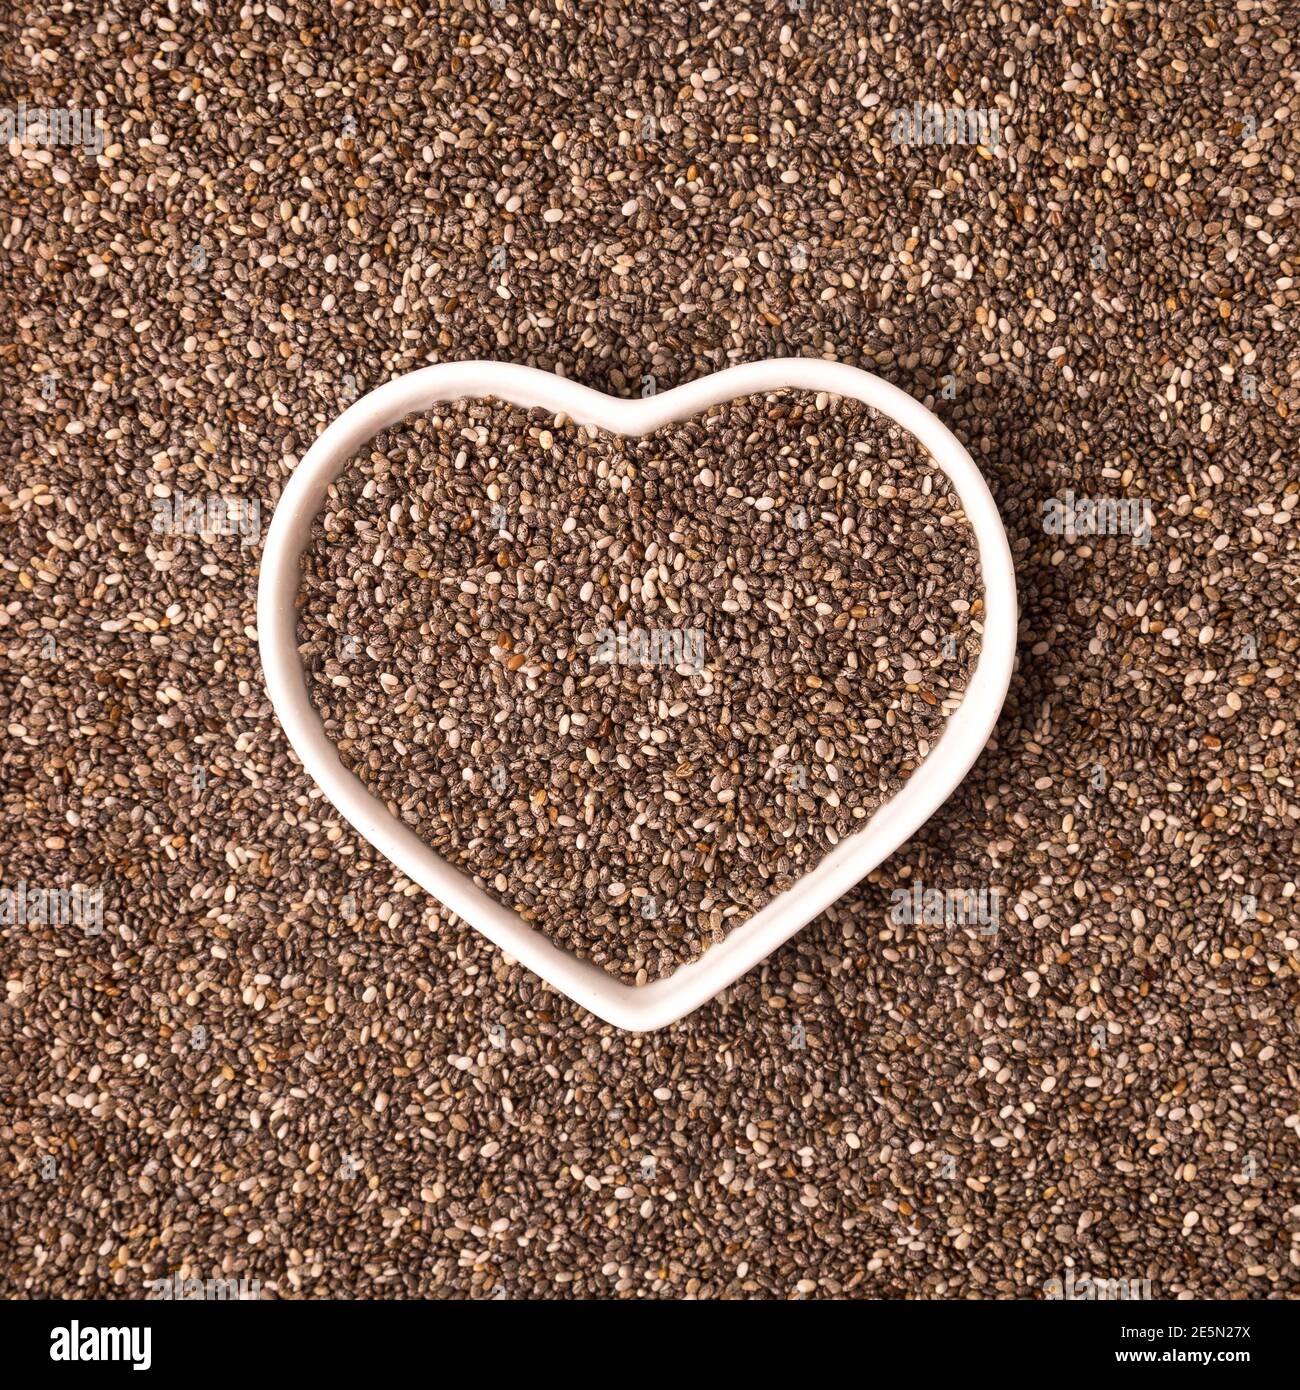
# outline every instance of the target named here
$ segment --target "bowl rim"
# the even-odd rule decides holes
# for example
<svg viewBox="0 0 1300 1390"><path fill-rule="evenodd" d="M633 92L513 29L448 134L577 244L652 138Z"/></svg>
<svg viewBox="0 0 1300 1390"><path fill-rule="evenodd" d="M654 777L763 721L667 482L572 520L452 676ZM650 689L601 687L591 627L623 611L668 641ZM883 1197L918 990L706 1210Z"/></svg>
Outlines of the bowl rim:
<svg viewBox="0 0 1300 1390"><path fill-rule="evenodd" d="M1015 661L1018 618L1014 566L1002 519L982 473L954 435L919 401L875 375L849 365L812 358L775 358L737 365L642 398L613 397L548 371L507 362L472 360L433 365L396 377L359 398L326 427L297 465L277 502L262 554L257 597L258 641L268 695L291 746L323 794L365 839L403 873L506 953L599 1018L627 1031L650 1031L673 1023L711 999L754 967L894 852L943 804L973 765L993 731L1005 699ZM915 435L951 482L971 523L980 559L984 599L982 648L961 703L949 717L938 742L900 790L808 872L693 961L646 985L627 984L548 939L433 851L344 767L310 699L297 641L299 562L329 486L368 439L412 413L455 399L493 397L524 408L543 408L621 436L640 436L734 398L783 389L822 391L863 401Z"/></svg>

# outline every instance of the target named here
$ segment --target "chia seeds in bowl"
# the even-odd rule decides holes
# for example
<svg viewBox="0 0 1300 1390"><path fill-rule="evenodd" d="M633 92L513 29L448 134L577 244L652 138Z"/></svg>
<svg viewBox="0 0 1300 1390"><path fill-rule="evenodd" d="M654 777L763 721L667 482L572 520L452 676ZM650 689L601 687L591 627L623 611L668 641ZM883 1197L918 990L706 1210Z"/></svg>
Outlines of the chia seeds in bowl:
<svg viewBox="0 0 1300 1390"><path fill-rule="evenodd" d="M331 487L302 566L300 648L313 699L345 764L437 852L550 937L627 981L648 982L695 958L796 881L897 791L937 742L978 656L982 602L974 535L946 478L911 434L858 401L786 389L729 402L640 438L622 437L496 401L459 401L381 432Z"/></svg>

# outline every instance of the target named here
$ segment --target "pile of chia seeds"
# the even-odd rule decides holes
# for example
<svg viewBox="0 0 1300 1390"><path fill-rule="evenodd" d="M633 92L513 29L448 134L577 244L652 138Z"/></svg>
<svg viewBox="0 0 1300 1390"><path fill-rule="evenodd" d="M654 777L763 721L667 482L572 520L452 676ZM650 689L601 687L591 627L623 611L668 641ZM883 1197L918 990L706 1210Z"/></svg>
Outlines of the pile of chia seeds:
<svg viewBox="0 0 1300 1390"><path fill-rule="evenodd" d="M982 599L975 539L945 476L911 435L860 401L786 390L730 402L640 439L623 438L499 402L459 402L381 433L332 486L304 561L300 649L326 730L350 768L433 847L548 935L623 978L643 984L694 958L809 870L899 788L937 741L978 654Z"/></svg>
<svg viewBox="0 0 1300 1390"><path fill-rule="evenodd" d="M990 6L970 0L581 6L475 0L434 8L250 1L238 6L120 2L111 7L19 6L0 14L0 109L64 112L1 151L0 657L0 943L0 1292L9 1297L140 1297L162 1281L231 1279L271 1297L1042 1299L1104 1279L1134 1298L1294 1299L1300 1284L1297 862L1300 850L1297 593L1300 589L1300 107L1294 5L1270 0ZM715 1001L655 1035L629 1036L597 1022L447 914L354 834L297 764L269 706L257 654L255 598L262 536L288 477L316 436L358 394L427 363L488 357L534 365L614 395L641 396L748 360L791 355L840 360L879 374L934 408L988 478L1010 535L1021 606L1018 667L994 738L952 799L890 860Z"/></svg>

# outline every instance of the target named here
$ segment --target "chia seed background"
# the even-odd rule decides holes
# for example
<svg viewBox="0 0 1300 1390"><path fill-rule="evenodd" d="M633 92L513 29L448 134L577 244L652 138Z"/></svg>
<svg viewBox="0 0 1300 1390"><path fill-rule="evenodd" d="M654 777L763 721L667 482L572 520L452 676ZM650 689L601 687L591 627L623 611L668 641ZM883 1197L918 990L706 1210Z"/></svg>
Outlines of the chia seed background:
<svg viewBox="0 0 1300 1390"><path fill-rule="evenodd" d="M1089 7L809 3L803 12L700 4L364 11L318 4L222 11L115 4L98 17L7 13L0 25L0 103L104 109L103 151L13 146L0 160L5 474L0 484L2 885L104 883L103 934L32 924L1 928L8 1002L0 1011L0 1283L7 1295L131 1295L169 1274L257 1278L263 1296L1038 1297L1066 1275L1150 1281L1154 1297L1288 1297L1298 1280L1295 713L1298 104L1293 5L1258 1ZM630 1038L598 1024L458 926L354 837L293 764L262 691L253 628L257 545L154 531L152 501L169 494L260 500L264 520L295 461L350 395L427 362L487 355L554 368L611 393L661 389L738 360L823 354L872 370L931 403L984 469L1010 531L1022 598L1021 662L997 736L961 789L909 846L723 998L660 1034ZM1061 491L1151 502L1152 543L1045 535L1042 504ZM891 891L914 883L999 891L1000 930L891 922ZM921 101L998 111L998 148L894 144L892 113Z"/></svg>

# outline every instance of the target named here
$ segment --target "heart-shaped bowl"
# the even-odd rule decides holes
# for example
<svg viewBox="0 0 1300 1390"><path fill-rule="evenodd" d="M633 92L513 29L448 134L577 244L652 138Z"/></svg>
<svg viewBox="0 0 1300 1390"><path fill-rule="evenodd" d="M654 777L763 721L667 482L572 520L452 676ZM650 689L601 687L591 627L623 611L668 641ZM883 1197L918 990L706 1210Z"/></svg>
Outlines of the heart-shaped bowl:
<svg viewBox="0 0 1300 1390"><path fill-rule="evenodd" d="M491 360L434 365L394 379L359 399L327 427L299 463L277 504L262 557L258 594L259 643L268 692L287 737L306 770L349 823L400 870L508 954L597 1016L622 1029L644 1031L669 1025L709 1000L768 955L882 862L931 816L962 780L990 736L1005 698L1014 663L1017 620L1014 568L1002 520L983 477L961 444L928 409L896 387L860 369L816 359L792 358L746 363L639 400L611 397L551 373ZM641 436L729 400L785 388L825 392L862 401L914 434L949 479L972 526L980 559L984 597L982 644L975 671L936 745L901 789L804 876L696 959L653 983L631 986L555 944L429 848L344 766L310 700L298 650L296 601L302 556L329 485L374 434L440 402L490 396L523 408L540 408L619 436Z"/></svg>

